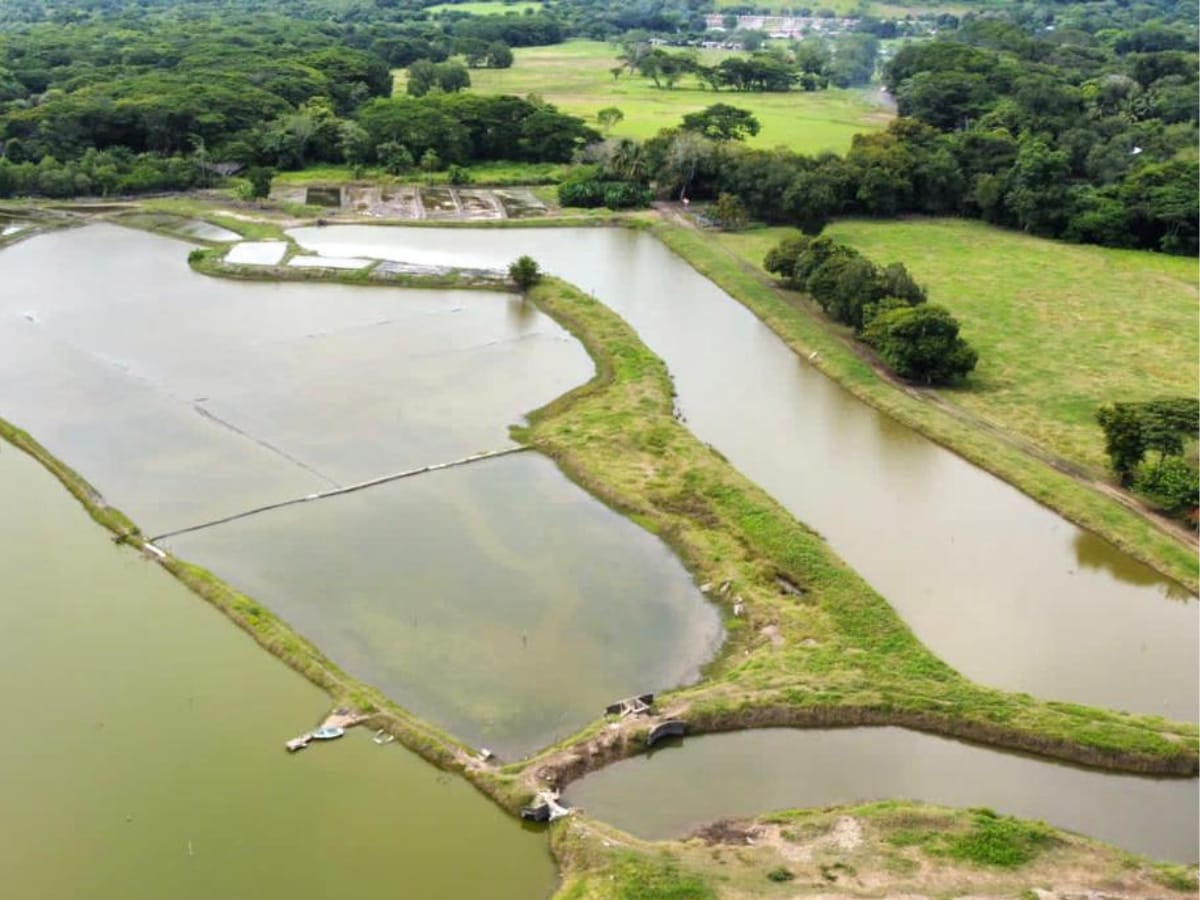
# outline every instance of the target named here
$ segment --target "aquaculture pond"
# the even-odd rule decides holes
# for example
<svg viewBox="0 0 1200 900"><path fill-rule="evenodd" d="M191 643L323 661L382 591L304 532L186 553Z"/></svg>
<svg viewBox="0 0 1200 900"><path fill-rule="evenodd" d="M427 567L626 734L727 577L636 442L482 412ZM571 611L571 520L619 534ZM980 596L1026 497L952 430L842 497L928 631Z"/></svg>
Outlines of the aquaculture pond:
<svg viewBox="0 0 1200 900"><path fill-rule="evenodd" d="M1157 779L1090 771L895 728L865 728L824 731L773 729L685 738L682 746L668 746L647 756L628 759L585 777L567 790L566 799L590 815L646 838L678 837L703 824L723 817L756 815L775 809L837 805L884 799L909 799L956 807L988 807L1002 813L1035 819L1160 859L1195 863L1200 835L1200 805L1196 780Z"/></svg>
<svg viewBox="0 0 1200 900"><path fill-rule="evenodd" d="M714 610L701 606L685 573L661 542L599 503L585 501L548 460L530 453L438 472L323 501L320 505L293 507L167 540L165 545L185 559L203 560L305 634L318 635L322 651L414 712L437 722L456 736L511 759L552 743L599 716L608 703L643 692L645 686L675 685L698 677L700 665L716 652L720 632Z"/></svg>
<svg viewBox="0 0 1200 900"><path fill-rule="evenodd" d="M288 757L282 742L314 724L328 708L326 696L276 660L157 566L115 543L38 463L0 441L0 565L6 584L0 599L0 676L10 734L0 744L0 863L6 897L108 900L147 897L205 900L220 897L291 898L363 895L441 898L534 898L550 896L557 880L544 836L525 830L460 778L441 773L398 745L376 746L365 731Z"/></svg>
<svg viewBox="0 0 1200 900"><path fill-rule="evenodd" d="M982 683L1038 695L1193 721L1198 718L1198 606L1190 594L1100 539L1072 525L1015 489L863 404L795 355L765 324L649 235L620 229L454 230L344 226L291 232L305 248L328 255L377 257L432 264L499 266L526 252L544 267L592 293L626 319L671 369L688 427L817 531L894 606L928 647L964 674Z"/></svg>
<svg viewBox="0 0 1200 900"><path fill-rule="evenodd" d="M0 281L10 288L0 300L0 414L27 429L155 537L245 510L512 445L507 428L529 411L591 377L594 367L576 340L519 298L499 293L235 282L198 276L187 268L187 245L132 230L98 226L40 236L0 252ZM163 544L222 576L286 619L343 666L458 736L509 757L521 755L595 718L610 701L692 680L720 642L720 618L667 547L566 480L548 460L519 456L442 471L169 538Z"/></svg>

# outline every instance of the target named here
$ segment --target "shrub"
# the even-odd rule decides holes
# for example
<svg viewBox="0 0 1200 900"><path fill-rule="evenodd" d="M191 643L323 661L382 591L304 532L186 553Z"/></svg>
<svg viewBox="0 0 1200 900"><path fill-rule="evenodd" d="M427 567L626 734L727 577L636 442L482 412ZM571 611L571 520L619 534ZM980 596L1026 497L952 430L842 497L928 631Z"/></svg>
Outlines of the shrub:
<svg viewBox="0 0 1200 900"><path fill-rule="evenodd" d="M585 178L566 181L559 185L558 192L559 203L564 206L573 207L591 208L600 206L604 204L604 187L602 182L594 178Z"/></svg>
<svg viewBox="0 0 1200 900"><path fill-rule="evenodd" d="M527 291L541 280L542 276L538 263L527 255L523 255L511 264L508 271L511 279L522 291Z"/></svg>
<svg viewBox="0 0 1200 900"><path fill-rule="evenodd" d="M910 307L902 304L878 313L872 318L863 335L865 341L875 347L888 367L901 378L930 385L950 383L964 376L974 369L978 359L976 351L959 336L959 324L949 312L941 306L925 304Z"/></svg>
<svg viewBox="0 0 1200 900"><path fill-rule="evenodd" d="M946 851L952 858L1004 868L1017 868L1033 860L1053 839L1053 832L1045 825L1035 822L1025 822L1009 817L1002 817L990 810L974 810L974 820L970 829L949 839Z"/></svg>
<svg viewBox="0 0 1200 900"><path fill-rule="evenodd" d="M614 210L632 208L641 208L649 205L651 198L650 190L641 185L629 182L610 182L604 184L603 199L604 205L608 208Z"/></svg>

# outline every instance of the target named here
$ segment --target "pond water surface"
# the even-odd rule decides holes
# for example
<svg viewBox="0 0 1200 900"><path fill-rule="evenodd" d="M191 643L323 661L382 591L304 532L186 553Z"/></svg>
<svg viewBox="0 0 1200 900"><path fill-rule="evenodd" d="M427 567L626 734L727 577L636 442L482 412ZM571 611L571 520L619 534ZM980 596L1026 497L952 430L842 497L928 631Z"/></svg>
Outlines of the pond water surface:
<svg viewBox="0 0 1200 900"><path fill-rule="evenodd" d="M602 504L590 502L543 457L528 453L434 473L304 506L296 506L167 540L166 545L184 559L201 560L305 633L319 636L319 647L344 668L460 738L511 759L552 743L598 717L609 703L656 687L693 681L719 644L719 621L712 606L702 606L686 572L663 543Z"/></svg>
<svg viewBox="0 0 1200 900"><path fill-rule="evenodd" d="M817 531L896 608L925 644L954 667L980 683L1050 697L1195 721L1198 716L1198 605L1184 590L1095 536L1076 527L1016 490L859 401L796 356L765 324L649 235L618 229L512 229L477 231L341 226L295 230L292 235L307 249L333 255L360 255L432 264L503 266L521 254L530 253L547 269L578 285L622 315L670 368L688 427Z"/></svg>
<svg viewBox="0 0 1200 900"><path fill-rule="evenodd" d="M90 900L338 897L352 894L441 898L539 898L552 893L556 877L544 836L524 830L463 780L440 772L397 745L378 747L361 730L289 757L282 742L308 728L329 708L327 696L287 669L161 569L115 544L39 464L0 441L0 566L6 587L0 595L0 674L9 733L0 745L0 858L5 897L86 898Z"/></svg>
<svg viewBox="0 0 1200 900"><path fill-rule="evenodd" d="M1006 814L1036 819L1160 859L1194 863L1198 857L1200 809L1196 780L1154 779L1090 771L895 728L865 728L826 731L774 729L694 737L646 756L628 759L592 774L569 787L565 798L592 816L649 839L675 838L717 818L755 816L774 809L838 805L886 799L909 799L956 807L989 807Z"/></svg>

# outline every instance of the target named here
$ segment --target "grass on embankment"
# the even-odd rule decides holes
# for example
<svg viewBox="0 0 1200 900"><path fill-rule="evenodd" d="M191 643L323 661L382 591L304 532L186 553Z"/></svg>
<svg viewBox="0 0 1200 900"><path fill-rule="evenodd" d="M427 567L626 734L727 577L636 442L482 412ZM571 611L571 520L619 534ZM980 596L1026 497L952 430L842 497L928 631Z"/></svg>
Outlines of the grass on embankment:
<svg viewBox="0 0 1200 900"><path fill-rule="evenodd" d="M777 290L761 269L760 247L771 240L754 245L756 231L743 235L717 235L663 223L654 232L669 247L755 313L801 356L813 359L813 364L866 402L998 476L1071 521L1099 535L1195 592L1200 588L1200 570L1194 548L1168 534L1151 521L1006 440L1004 434L967 422L912 392L903 391L879 375L870 364L852 350L846 331L831 324L815 304L802 295Z"/></svg>
<svg viewBox="0 0 1200 900"><path fill-rule="evenodd" d="M573 40L560 45L514 49L515 60L512 68L471 70L472 91L483 94L536 94L565 112L579 116L599 130L596 112L612 105L622 110L625 119L613 128L612 136L645 139L662 129L679 125L683 115L719 102L750 110L763 126L759 134L748 141L752 146L772 147L784 144L798 153L846 152L854 135L884 127L892 115L869 99L868 92L833 89L818 92L744 93L725 90L715 92L704 88L690 75L673 88L655 88L651 80L628 72L615 79L611 73L621 51L617 45L597 41ZM711 64L730 54L726 51L700 51L705 62ZM397 71L396 95L404 94L404 72Z"/></svg>
<svg viewBox="0 0 1200 900"><path fill-rule="evenodd" d="M682 841L646 842L589 820L567 820L552 828L552 848L562 868L564 881L556 900L668 900L731 897L792 897L813 891L892 896L958 896L963 893L1017 897L1033 886L1120 894L1124 896L1161 896L1166 889L1195 895L1196 868L1158 863L1038 823L992 814L985 810L958 810L901 802L884 802L855 807L781 812L749 820L723 822L704 830L702 836Z"/></svg>
<svg viewBox="0 0 1200 900"><path fill-rule="evenodd" d="M700 582L732 585L721 601L727 614L735 596L744 599L745 615L726 618L730 638L700 684L662 696L659 703L698 732L770 725L894 724L1106 768L1191 775L1197 770L1197 726L1062 703L1050 703L973 684L949 668L919 643L892 608L832 552L826 543L673 418L672 387L666 367L613 311L564 283L550 279L531 291L531 300L581 340L597 364L598 378L530 415L530 425L514 433L557 461L568 475L598 497L669 542ZM602 758L637 752L638 746L591 743L595 726L562 749L531 762L529 773L548 765L568 782ZM799 594L781 591L779 577L797 587ZM634 745L644 734L629 735Z"/></svg>
<svg viewBox="0 0 1200 900"><path fill-rule="evenodd" d="M942 398L1005 430L1015 432L1048 451L1087 468L1095 478L1109 475L1102 434L1094 414L1104 402L1196 395L1196 348L1200 341L1196 260L1159 254L1059 243L967 220L931 219L887 222L855 220L836 222L825 233L854 247L880 265L901 261L929 292L929 300L951 309L981 359L963 389L942 392ZM758 267L767 251L791 230L782 228L764 228L720 237L721 243Z"/></svg>

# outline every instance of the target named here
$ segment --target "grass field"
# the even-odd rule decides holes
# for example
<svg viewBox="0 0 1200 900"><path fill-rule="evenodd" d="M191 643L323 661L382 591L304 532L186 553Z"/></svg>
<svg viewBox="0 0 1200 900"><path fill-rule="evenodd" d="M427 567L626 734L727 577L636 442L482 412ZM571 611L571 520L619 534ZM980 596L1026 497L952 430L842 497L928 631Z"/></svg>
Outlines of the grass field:
<svg viewBox="0 0 1200 900"><path fill-rule="evenodd" d="M749 143L767 147L783 144L802 154L830 150L844 153L856 133L874 130L885 125L892 115L870 99L874 92L832 90L814 93L749 94L702 89L694 79L686 80L673 89L658 89L646 78L625 73L615 80L609 70L616 66L617 47L597 41L573 41L553 46L515 50L515 63L509 70L472 70L472 90L481 93L538 94L564 111L580 116L597 128L596 111L612 105L622 110L626 118L611 132L619 137L648 138L663 128L677 125L683 115L722 101L754 112L763 128ZM398 73L397 94L403 93L403 72Z"/></svg>
<svg viewBox="0 0 1200 900"><path fill-rule="evenodd" d="M944 398L977 416L1104 476L1107 470L1102 435L1093 418L1098 405L1115 400L1136 400L1165 395L1196 396L1196 349L1200 336L1196 261L1154 254L1057 243L969 221L937 219L894 222L844 221L831 226L827 233L854 246L877 263L903 262L928 290L930 301L945 305L959 318L965 335L980 353L980 362L966 389L943 392ZM720 236L723 244L756 264L788 229L764 229Z"/></svg>

